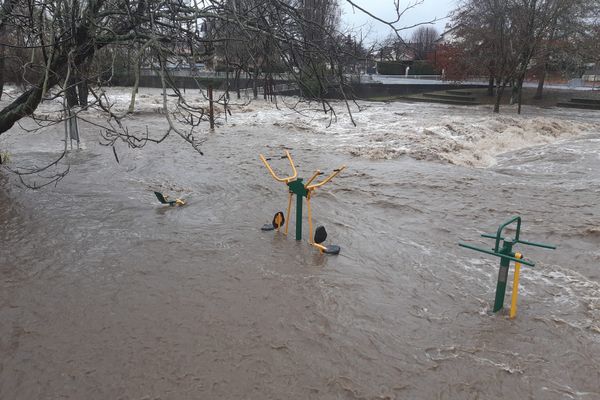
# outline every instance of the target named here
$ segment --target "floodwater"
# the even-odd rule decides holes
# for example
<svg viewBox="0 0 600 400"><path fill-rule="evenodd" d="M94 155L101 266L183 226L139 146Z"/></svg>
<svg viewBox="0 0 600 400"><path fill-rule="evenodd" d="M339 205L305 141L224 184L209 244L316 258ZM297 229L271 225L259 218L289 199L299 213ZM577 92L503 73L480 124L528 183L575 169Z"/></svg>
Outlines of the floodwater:
<svg viewBox="0 0 600 400"><path fill-rule="evenodd" d="M344 118L328 129L322 116L304 116L254 103L240 109L206 138L202 157L177 137L135 151L117 143L118 164L109 148L98 145L98 128L82 123L83 147L68 154L71 171L59 184L36 192L21 188L12 175L0 172L0 399L485 399L489 398L600 399L600 114L592 112L525 109L525 116L491 116L489 109L405 104L366 104L353 129ZM312 202L315 223L327 226L329 243L341 245L340 256L324 256L290 236L261 232L260 227L286 206L286 188L269 177L257 154L279 155L289 148L304 178L317 168L328 171L345 163L347 170L317 192ZM537 266L522 268L517 319L509 320L507 311L491 313L499 259L458 247L459 240L489 247L479 234L495 232L499 224L516 214L523 217L522 239L558 244L557 251L518 246ZM13 165L41 164L59 153L63 131L58 126L43 134L24 134L17 129L0 138L0 150L10 150ZM134 115L131 125L158 130L166 125L156 112ZM154 189L185 198L189 204L180 208L160 207L152 193ZM500 140L505 125L519 142ZM283 174L286 160L273 162ZM510 305L510 283L504 306Z"/></svg>

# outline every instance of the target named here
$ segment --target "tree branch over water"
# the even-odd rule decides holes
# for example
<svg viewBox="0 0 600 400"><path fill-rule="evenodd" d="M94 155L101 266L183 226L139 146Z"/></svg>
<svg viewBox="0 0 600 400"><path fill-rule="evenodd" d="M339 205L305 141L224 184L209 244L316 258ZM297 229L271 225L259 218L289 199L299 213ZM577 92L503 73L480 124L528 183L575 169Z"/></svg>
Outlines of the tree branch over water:
<svg viewBox="0 0 600 400"><path fill-rule="evenodd" d="M207 110L189 104L169 74L169 65L186 64L192 72L199 63L225 73L224 95L216 100L226 109L232 92L240 99L241 77L247 75L254 99L262 92L265 99L276 101L274 82L281 76L301 93L301 98L335 119L335 109L327 99L334 91L347 102L347 112L352 112L348 102L353 99L348 82L348 67L368 58L367 51L350 33L339 30L341 13L337 0L4 0L0 9L0 86L7 80L21 87L23 92L0 111L0 136L28 116L41 127L59 123L78 115L81 110L93 110L106 117L105 141L114 143L117 136L134 148L150 140L146 132L136 133L128 130L124 124L129 115L134 114L141 68L153 70L160 79L163 90L163 109L169 128L158 144L173 132L201 154L202 135L206 132ZM103 88L124 72L134 76L129 106L125 112L115 112ZM396 32L403 30L399 23L404 14L423 1L411 2L403 11L395 1L396 16L393 21L384 21L350 0L345 0L354 7L389 26ZM36 111L43 102L55 102L64 97L65 108L52 120L37 117ZM175 108L167 107L166 90L172 90L177 98Z"/></svg>

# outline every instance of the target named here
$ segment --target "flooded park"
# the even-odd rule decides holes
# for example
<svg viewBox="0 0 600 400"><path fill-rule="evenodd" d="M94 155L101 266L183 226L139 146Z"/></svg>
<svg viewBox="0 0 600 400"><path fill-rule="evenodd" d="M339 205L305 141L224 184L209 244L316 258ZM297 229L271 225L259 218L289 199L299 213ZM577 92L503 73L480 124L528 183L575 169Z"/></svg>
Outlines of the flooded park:
<svg viewBox="0 0 600 400"><path fill-rule="evenodd" d="M174 134L163 142L134 149L119 141L113 148L100 145L100 115L93 110L80 112L81 147L70 150L61 166L70 165L70 172L57 184L35 191L24 188L15 175L0 170L0 399L480 399L600 399L600 112L525 106L520 116L512 106L495 115L487 105L472 107L401 102L359 102L351 105L356 126L351 123L343 103L335 104L337 119L301 102L294 111L283 104L293 98L280 98L280 108L262 100L230 105L231 115L219 114L215 131L203 133L202 156ZM312 218L329 231L327 242L342 247L339 255L325 255L309 245L306 223L302 240L259 229L287 206L287 188L271 177L258 155L272 156L271 165L282 176L290 169L282 154L291 152L300 176L307 180L317 168L327 174L344 164L346 168L312 196ZM500 258L458 247L459 241L490 249L494 242L479 235L495 233L501 223L515 216L522 217L521 238L556 245L556 250L519 245L517 249L536 265L521 267L518 315L509 319L510 300L497 314L492 311ZM64 132L62 123L28 134L28 119L0 137L0 150L10 151L11 167L42 166L62 153ZM167 128L158 90L140 88L136 112L126 121L130 130L160 137ZM185 207L159 205L153 190L185 199ZM109 95L122 110L127 108L127 89L114 89ZM50 116L56 111L52 104L41 106L35 113ZM189 101L204 102L205 98L188 93ZM511 263L507 299L511 295L513 268Z"/></svg>

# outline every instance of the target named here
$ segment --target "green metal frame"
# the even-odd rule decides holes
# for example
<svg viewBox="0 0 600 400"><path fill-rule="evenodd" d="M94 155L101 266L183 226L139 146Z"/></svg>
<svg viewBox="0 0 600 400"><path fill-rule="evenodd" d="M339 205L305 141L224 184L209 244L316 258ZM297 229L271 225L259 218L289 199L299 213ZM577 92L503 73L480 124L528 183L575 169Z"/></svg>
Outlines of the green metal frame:
<svg viewBox="0 0 600 400"><path fill-rule="evenodd" d="M302 226L303 204L303 198L308 196L308 190L306 189L302 178L298 178L295 180L287 183L290 193L296 194L296 240L302 240Z"/></svg>
<svg viewBox="0 0 600 400"><path fill-rule="evenodd" d="M521 216L516 216L500 225L495 235L487 234L480 235L485 238L490 238L495 240L494 247L490 250L483 248L462 243L458 246L495 256L500 257L500 264L494 306L493 312L496 312L503 308L509 269L511 260L534 268L535 264L532 261L523 259L516 258L513 252L513 246L520 244L549 249L556 249L556 246L552 245L521 240L520 239L521 223ZM515 223L517 224L516 228L515 239L502 236L502 232L510 225Z"/></svg>
<svg viewBox="0 0 600 400"><path fill-rule="evenodd" d="M289 195L289 199L287 211L287 220L285 230L286 236L288 232L289 216L291 205L292 195L296 195L296 240L302 240L302 225L303 203L303 198L307 199L309 230L312 230L312 224L310 202L311 193L318 188L324 185L345 169L345 165L333 170L331 174L317 183L312 182L319 176L324 174L317 169L305 184L302 178L297 177L297 170L290 153L286 150L284 156L279 157L283 159L287 158L292 169L292 175L285 177L281 177L277 175L268 162L274 158L272 157L265 158L261 153L259 157L273 178L279 182L285 183L288 187ZM322 252L326 250L324 246L320 246L309 240L312 245L319 248Z"/></svg>

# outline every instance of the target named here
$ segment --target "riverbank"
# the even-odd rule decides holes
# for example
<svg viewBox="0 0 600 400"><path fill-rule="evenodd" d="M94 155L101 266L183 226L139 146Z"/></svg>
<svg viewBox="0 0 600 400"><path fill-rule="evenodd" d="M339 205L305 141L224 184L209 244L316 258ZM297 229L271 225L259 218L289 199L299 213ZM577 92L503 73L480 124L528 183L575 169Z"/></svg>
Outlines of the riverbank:
<svg viewBox="0 0 600 400"><path fill-rule="evenodd" d="M530 87L523 88L522 104L535 107L546 108L555 108L559 102L567 102L573 98L582 98L600 100L600 91L584 90L574 90L566 88L556 89L558 88L550 88L544 89L542 99L535 99L536 88ZM461 88L452 91L466 93L468 96L473 98L473 102L480 105L494 105L496 100L496 96L489 96L486 88L473 88L459 89ZM369 100L378 101L407 101L406 96L375 96L369 98ZM503 106L514 106L510 104L511 88L506 88L501 104ZM444 91L438 93L444 94Z"/></svg>

